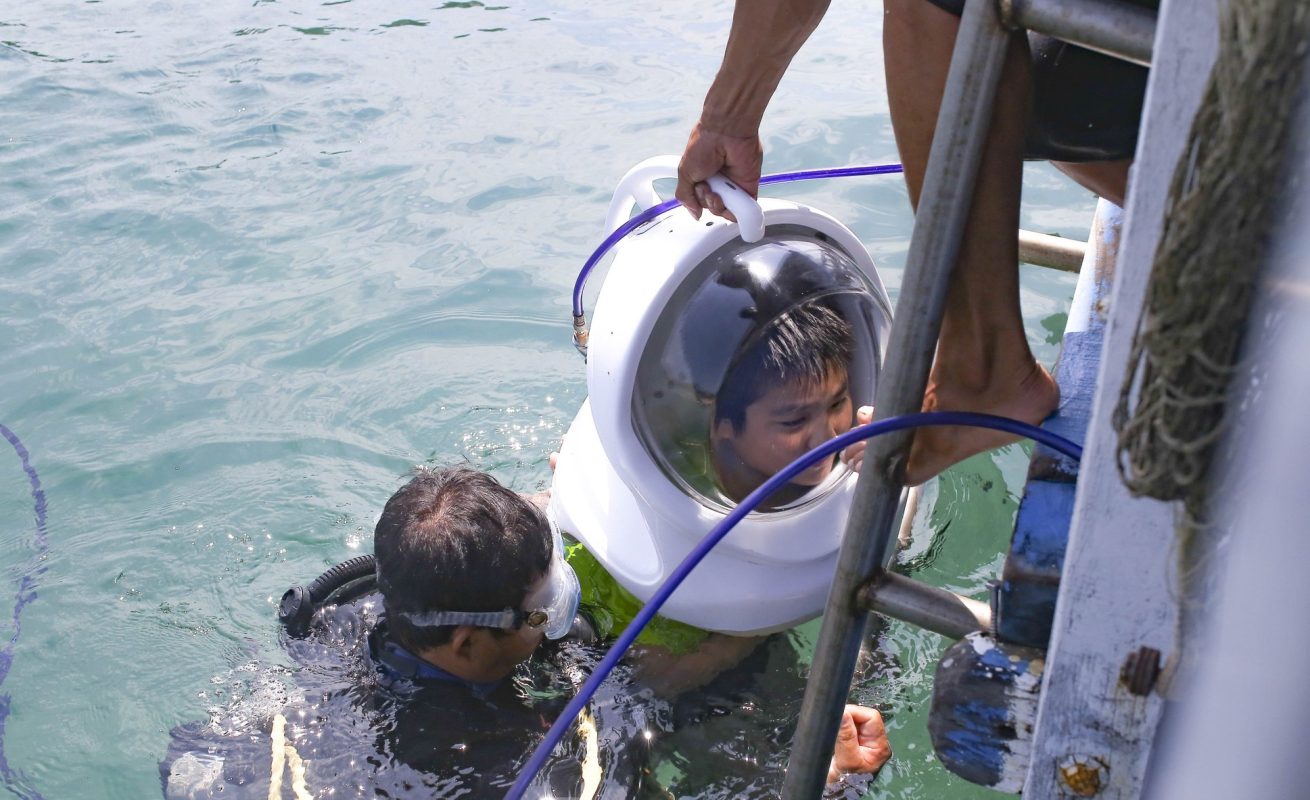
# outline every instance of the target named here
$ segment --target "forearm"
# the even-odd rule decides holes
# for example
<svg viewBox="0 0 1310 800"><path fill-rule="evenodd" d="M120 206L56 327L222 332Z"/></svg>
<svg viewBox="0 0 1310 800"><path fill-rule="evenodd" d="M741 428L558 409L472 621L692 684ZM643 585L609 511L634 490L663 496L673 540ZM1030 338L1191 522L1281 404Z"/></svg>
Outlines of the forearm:
<svg viewBox="0 0 1310 800"><path fill-rule="evenodd" d="M830 0L738 0L722 65L706 96L700 123L704 129L733 136L752 136L756 134L767 105L792 59L821 20Z"/></svg>

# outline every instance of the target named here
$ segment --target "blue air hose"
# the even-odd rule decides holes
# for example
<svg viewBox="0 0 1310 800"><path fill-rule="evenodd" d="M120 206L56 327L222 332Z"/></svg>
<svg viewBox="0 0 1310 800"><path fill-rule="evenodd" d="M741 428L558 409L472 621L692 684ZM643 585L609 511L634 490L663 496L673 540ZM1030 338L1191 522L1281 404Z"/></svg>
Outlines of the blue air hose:
<svg viewBox="0 0 1310 800"><path fill-rule="evenodd" d="M998 416L968 412L921 412L885 419L855 428L828 441L798 458L751 493L729 514L706 535L670 575L633 619L553 725L506 796L506 800L517 800L523 797L530 783L583 708L634 641L671 595L714 546L743 518L774 492L819 461L856 443L879 435L926 426L969 426L1003 431L1031 439L1077 461L1083 455L1081 446L1065 438L1033 425Z"/></svg>
<svg viewBox="0 0 1310 800"><path fill-rule="evenodd" d="M583 294L587 280L600 259L619 241L632 231L648 221L678 206L677 199L664 202L645 210L621 225L609 234L586 261L578 274L573 292L573 314L576 319L584 314ZM888 164L808 170L762 176L760 186L790 182L819 179L901 173L903 169L900 164Z"/></svg>
<svg viewBox="0 0 1310 800"><path fill-rule="evenodd" d="M39 476L31 461L29 452L15 433L0 423L0 435L9 442L19 458L23 470L28 478L33 499L36 530L35 542L37 553L32 566L22 575L11 619L12 632L7 643L0 650L0 685L6 680L13 663L14 651L21 632L20 616L25 607L37 597L38 578L46 572L45 560L48 553L47 501ZM39 791L29 785L26 774L11 767L5 754L3 736L11 704L8 694L0 694L0 783L14 795L22 800L41 800L42 796Z"/></svg>

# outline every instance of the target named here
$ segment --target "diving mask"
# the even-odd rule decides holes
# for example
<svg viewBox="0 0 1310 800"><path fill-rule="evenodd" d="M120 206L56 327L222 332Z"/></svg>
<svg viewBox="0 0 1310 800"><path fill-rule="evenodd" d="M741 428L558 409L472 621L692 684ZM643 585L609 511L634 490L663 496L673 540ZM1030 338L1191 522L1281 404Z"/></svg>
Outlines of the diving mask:
<svg viewBox="0 0 1310 800"><path fill-rule="evenodd" d="M525 621L529 626L542 628L546 637L553 640L563 638L571 628L579 606L581 593L579 581L574 571L565 558L564 545L561 533L553 517L549 517L553 535L552 558L544 582L525 599L524 605L529 610Z"/></svg>
<svg viewBox="0 0 1310 800"><path fill-rule="evenodd" d="M553 640L563 638L570 631L580 603L580 584L574 571L565 559L562 536L553 519L550 520L553 537L551 559L545 576L536 588L524 599L524 609L507 609L491 612L446 611L406 612L399 614L410 624L419 627L435 627L451 625L468 625L515 630L525 626L542 630L546 637Z"/></svg>

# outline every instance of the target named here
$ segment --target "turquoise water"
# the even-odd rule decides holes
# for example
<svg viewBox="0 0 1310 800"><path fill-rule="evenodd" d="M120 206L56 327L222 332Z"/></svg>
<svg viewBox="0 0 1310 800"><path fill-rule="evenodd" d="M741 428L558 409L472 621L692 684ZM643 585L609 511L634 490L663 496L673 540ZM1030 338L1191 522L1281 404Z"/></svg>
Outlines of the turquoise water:
<svg viewBox="0 0 1310 800"><path fill-rule="evenodd" d="M27 444L49 500L49 551L1 689L11 701L2 743L16 782L50 798L159 796L157 766L172 726L226 706L252 676L283 662L274 627L275 602L285 588L369 547L377 511L413 464L469 461L523 491L548 485L547 455L585 395L581 362L569 343L569 291L578 267L598 242L610 191L627 167L652 154L679 152L723 47L731 4L550 2L491 6L476 2L118 3L53 1L0 8L0 420ZM785 80L765 121L767 171L895 161L879 56L880 3L842 3L834 7ZM919 578L977 595L998 570L1026 463L1016 445L967 463L938 482L913 550ZM892 666L856 694L887 709L896 758L874 786L878 797L987 798L935 764L923 725L940 638L893 624L881 641ZM782 189L843 219L870 247L895 300L911 222L902 182L895 176ZM37 567L32 496L16 455L0 451L0 617L7 618L20 576ZM1043 165L1027 173L1024 226L1084 238L1094 201ZM1023 302L1030 336L1043 361L1053 360L1073 277L1025 266ZM811 623L793 637L802 649L817 627Z"/></svg>

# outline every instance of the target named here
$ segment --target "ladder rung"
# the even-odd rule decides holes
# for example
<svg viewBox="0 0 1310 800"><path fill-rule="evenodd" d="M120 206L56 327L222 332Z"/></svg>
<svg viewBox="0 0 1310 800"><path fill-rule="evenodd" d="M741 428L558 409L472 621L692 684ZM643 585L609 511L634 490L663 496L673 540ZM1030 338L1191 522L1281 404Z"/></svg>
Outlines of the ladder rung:
<svg viewBox="0 0 1310 800"><path fill-rule="evenodd" d="M869 609L957 640L974 631L991 631L992 616L989 604L959 595L942 588L934 587L895 573L881 572L876 579L861 589L861 602Z"/></svg>
<svg viewBox="0 0 1310 800"><path fill-rule="evenodd" d="M1019 234L1019 261L1026 263L1076 273L1080 271L1086 251L1086 243L1064 238L1020 229Z"/></svg>

